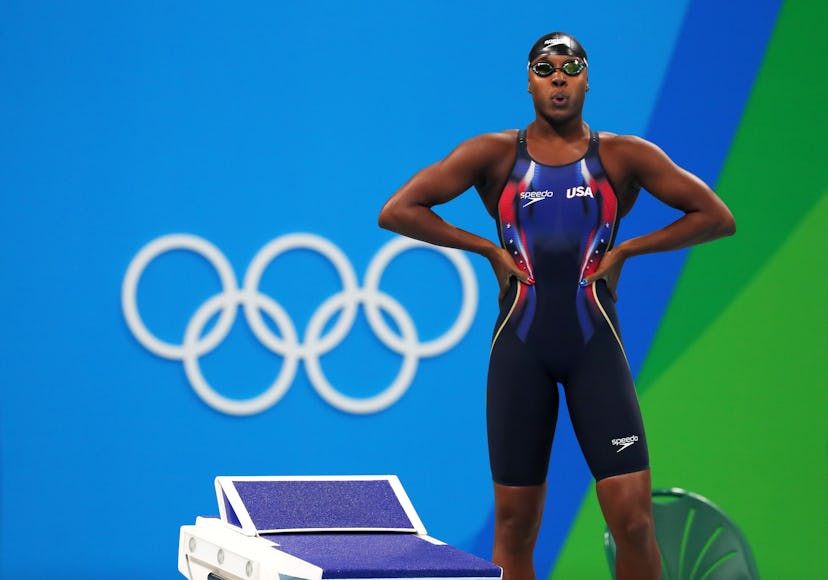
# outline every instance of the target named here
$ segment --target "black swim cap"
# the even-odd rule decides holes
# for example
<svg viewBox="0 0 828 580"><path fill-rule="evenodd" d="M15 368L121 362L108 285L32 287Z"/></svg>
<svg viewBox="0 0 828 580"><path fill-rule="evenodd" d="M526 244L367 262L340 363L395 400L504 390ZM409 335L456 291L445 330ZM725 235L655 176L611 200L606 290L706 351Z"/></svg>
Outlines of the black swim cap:
<svg viewBox="0 0 828 580"><path fill-rule="evenodd" d="M564 55L569 55L579 57L586 63L587 61L587 56L585 51L581 44L572 36L563 32L553 32L543 36L534 43L529 53L528 62L531 63L538 57L545 54Z"/></svg>

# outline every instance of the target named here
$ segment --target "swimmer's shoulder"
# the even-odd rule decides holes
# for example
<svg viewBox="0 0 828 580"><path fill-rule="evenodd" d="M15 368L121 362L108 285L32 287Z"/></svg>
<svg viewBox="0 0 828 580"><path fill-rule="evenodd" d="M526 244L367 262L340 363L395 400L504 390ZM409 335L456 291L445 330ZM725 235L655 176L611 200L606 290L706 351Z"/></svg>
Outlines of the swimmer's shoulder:
<svg viewBox="0 0 828 580"><path fill-rule="evenodd" d="M606 156L618 161L630 161L643 155L647 155L660 150L656 145L649 141L638 136L626 134L618 134L606 131L596 131L599 137L600 151L602 157Z"/></svg>
<svg viewBox="0 0 828 580"><path fill-rule="evenodd" d="M518 129L509 129L481 134L466 141L457 148L463 150L463 155L470 159L477 169L478 173L474 185L489 213L494 216L494 208L500 195L501 190L508 178L516 159Z"/></svg>
<svg viewBox="0 0 828 580"><path fill-rule="evenodd" d="M602 131L599 133L599 156L602 164L618 196L621 216L625 216L634 205L641 188L641 174L653 160L665 155L653 142L634 135L623 135Z"/></svg>
<svg viewBox="0 0 828 580"><path fill-rule="evenodd" d="M481 160L487 160L491 162L503 159L505 157L513 157L516 152L518 129L508 129L505 130L480 134L465 141L458 146L458 150L463 150L464 153L479 156Z"/></svg>
<svg viewBox="0 0 828 580"><path fill-rule="evenodd" d="M505 180L515 159L517 150L517 130L511 129L502 131L484 133L470 138L458 145L443 162L447 167L460 168L474 173L478 176L475 181L478 188L490 186L492 181Z"/></svg>

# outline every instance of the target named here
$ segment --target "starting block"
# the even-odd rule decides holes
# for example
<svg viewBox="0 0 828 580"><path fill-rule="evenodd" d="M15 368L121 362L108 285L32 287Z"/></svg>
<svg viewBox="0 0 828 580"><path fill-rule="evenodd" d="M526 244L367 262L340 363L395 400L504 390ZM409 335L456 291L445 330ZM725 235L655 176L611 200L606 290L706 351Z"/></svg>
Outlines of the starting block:
<svg viewBox="0 0 828 580"><path fill-rule="evenodd" d="M181 526L177 569L190 580L303 580L342 579L357 580L436 579L489 580L502 578L501 567L430 537L396 476L311 476L307 477L217 477L215 483L219 512L219 517L198 517L195 524Z"/></svg>

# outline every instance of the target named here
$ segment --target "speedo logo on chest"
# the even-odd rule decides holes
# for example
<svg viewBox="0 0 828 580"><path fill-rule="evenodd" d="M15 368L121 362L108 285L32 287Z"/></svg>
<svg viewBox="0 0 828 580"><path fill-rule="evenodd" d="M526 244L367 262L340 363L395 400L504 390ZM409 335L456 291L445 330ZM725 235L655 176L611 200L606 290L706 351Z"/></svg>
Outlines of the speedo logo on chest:
<svg viewBox="0 0 828 580"><path fill-rule="evenodd" d="M522 207L526 207L553 197L555 192L549 190L541 191L526 191L520 193L520 199L524 201ZM594 195L590 186L578 186L574 187L570 187L566 189L566 198L571 199L579 197L588 197L594 199Z"/></svg>
<svg viewBox="0 0 828 580"><path fill-rule="evenodd" d="M553 197L555 192L548 190L542 191L526 191L520 193L520 199L525 201L522 207L526 207L533 204Z"/></svg>

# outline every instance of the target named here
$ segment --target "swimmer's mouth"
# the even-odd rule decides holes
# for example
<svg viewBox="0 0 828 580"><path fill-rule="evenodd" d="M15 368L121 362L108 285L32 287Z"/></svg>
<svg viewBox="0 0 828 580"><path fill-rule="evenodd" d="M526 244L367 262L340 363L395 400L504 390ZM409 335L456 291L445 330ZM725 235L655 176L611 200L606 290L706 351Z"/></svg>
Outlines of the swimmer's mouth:
<svg viewBox="0 0 828 580"><path fill-rule="evenodd" d="M558 93L552 96L552 100L553 104L558 105L564 105L568 102L569 98L566 94Z"/></svg>

